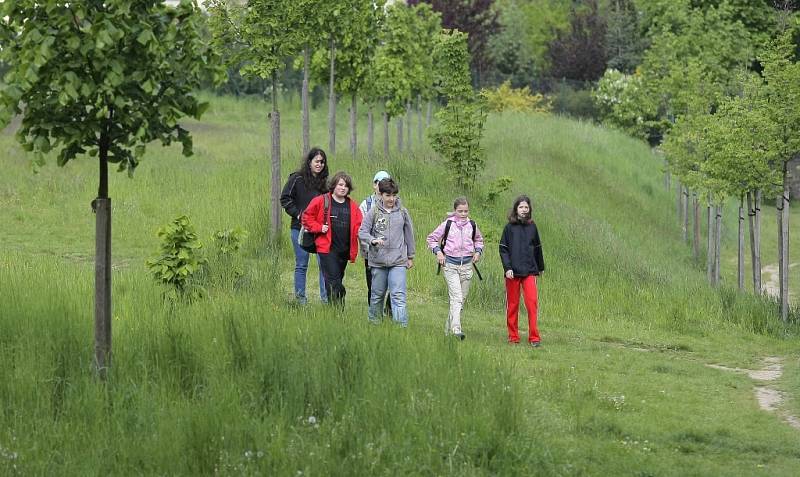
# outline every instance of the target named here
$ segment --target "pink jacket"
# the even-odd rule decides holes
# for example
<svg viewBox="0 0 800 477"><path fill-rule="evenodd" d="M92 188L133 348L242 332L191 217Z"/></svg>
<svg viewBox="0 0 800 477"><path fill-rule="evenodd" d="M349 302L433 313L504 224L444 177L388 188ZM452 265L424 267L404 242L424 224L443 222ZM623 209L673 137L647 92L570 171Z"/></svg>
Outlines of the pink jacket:
<svg viewBox="0 0 800 477"><path fill-rule="evenodd" d="M472 238L473 233L470 219L458 219L453 212L448 214L447 219L443 222L432 232L427 237L427 246L435 253L438 251L440 242L443 236L448 221L452 221L446 242L443 251L446 256L457 257L463 257L472 256L477 252L482 253L484 242L480 229L476 226L474 244Z"/></svg>

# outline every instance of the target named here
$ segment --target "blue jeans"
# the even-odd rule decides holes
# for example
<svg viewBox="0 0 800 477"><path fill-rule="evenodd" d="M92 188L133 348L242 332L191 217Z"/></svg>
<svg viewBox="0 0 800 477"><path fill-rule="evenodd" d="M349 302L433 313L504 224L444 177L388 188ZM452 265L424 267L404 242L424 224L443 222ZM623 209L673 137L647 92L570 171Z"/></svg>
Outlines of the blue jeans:
<svg viewBox="0 0 800 477"><path fill-rule="evenodd" d="M306 291L307 272L310 254L301 248L297 242L299 230L292 228L291 233L292 242L295 258L294 285L294 293L297 300L303 305L307 302ZM322 303L327 303L328 299L325 287L324 277L320 265L319 279L320 295ZM318 266L319 264L319 257L317 256Z"/></svg>
<svg viewBox="0 0 800 477"><path fill-rule="evenodd" d="M383 312L384 298L388 290L391 302L392 316L392 320L404 327L408 327L408 317L406 305L406 286L407 267L404 265L400 266L388 267L370 267L372 275L370 302L368 315L370 322L376 324L380 323L383 317Z"/></svg>

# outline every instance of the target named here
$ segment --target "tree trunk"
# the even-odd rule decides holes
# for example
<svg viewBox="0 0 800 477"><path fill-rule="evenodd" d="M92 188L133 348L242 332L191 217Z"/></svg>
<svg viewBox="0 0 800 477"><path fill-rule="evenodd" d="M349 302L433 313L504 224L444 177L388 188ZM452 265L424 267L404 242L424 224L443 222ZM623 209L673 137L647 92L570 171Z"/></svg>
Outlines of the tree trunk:
<svg viewBox="0 0 800 477"><path fill-rule="evenodd" d="M368 157L371 158L373 157L374 147L374 127L373 106L370 104L368 108L367 121L367 143Z"/></svg>
<svg viewBox="0 0 800 477"><path fill-rule="evenodd" d="M681 209L682 223L682 238L685 243L688 243L688 238L689 202L689 197L688 188L684 187L682 189Z"/></svg>
<svg viewBox="0 0 800 477"><path fill-rule="evenodd" d="M760 258L758 254L756 220L756 206L754 192L747 192L747 202L750 236L750 245L752 270L753 288L754 294L759 295L761 294L761 281Z"/></svg>
<svg viewBox="0 0 800 477"><path fill-rule="evenodd" d="M304 49L303 58L304 63L303 72L303 78L301 91L302 113L302 129L303 151L303 157L307 154L310 149L310 133L309 100L309 79L310 57L310 49L308 46Z"/></svg>
<svg viewBox="0 0 800 477"><path fill-rule="evenodd" d="M713 250L715 242L713 237L715 228L714 225L713 208L711 204L711 198L709 197L709 202L707 206L707 249L706 266L708 283L713 284L713 270L714 250Z"/></svg>
<svg viewBox="0 0 800 477"><path fill-rule="evenodd" d="M679 220L679 226L682 226L683 222L682 216L683 204L683 187L680 182L681 181L676 181L676 189L677 193L676 198L676 216Z"/></svg>
<svg viewBox="0 0 800 477"><path fill-rule="evenodd" d="M756 259L753 266L756 268L758 280L758 289L756 293L759 295L763 294L762 283L762 272L761 249L760 245L761 241L761 226L760 228L761 220L762 192L760 189L755 192L755 251Z"/></svg>
<svg viewBox="0 0 800 477"><path fill-rule="evenodd" d="M721 238L722 216L722 206L717 206L715 209L715 221L714 225L715 229L714 236L715 243L714 248L714 286L720 286L720 270L721 248Z"/></svg>
<svg viewBox="0 0 800 477"><path fill-rule="evenodd" d="M385 110L383 113L384 144L384 157L387 161L389 158L389 140L390 136L389 131L389 118L388 114Z"/></svg>
<svg viewBox="0 0 800 477"><path fill-rule="evenodd" d="M403 118L402 114L397 117L397 136L398 148L398 152L403 152L403 142L404 138L403 131Z"/></svg>
<svg viewBox="0 0 800 477"><path fill-rule="evenodd" d="M699 263L700 253L700 210L699 212L700 205L697 193L692 193L693 209L693 255L695 263Z"/></svg>
<svg viewBox="0 0 800 477"><path fill-rule="evenodd" d="M112 324L111 313L111 201L108 195L108 140L105 136L100 140L99 163L99 182L98 195L93 204L93 208L96 215L95 256L95 368L99 378L105 382L111 364L112 338L111 328Z"/></svg>
<svg viewBox="0 0 800 477"><path fill-rule="evenodd" d="M745 229L744 206L744 197L743 194L740 198L740 203L738 211L738 240L737 247L738 251L737 258L738 256L737 265L737 287L740 292L744 291L745 281L744 274L745 276Z"/></svg>
<svg viewBox="0 0 800 477"><path fill-rule="evenodd" d="M432 118L432 100L428 100L427 102L426 123L426 129L430 127L431 122Z"/></svg>
<svg viewBox="0 0 800 477"><path fill-rule="evenodd" d="M418 95L417 100L417 108L418 130L418 142L420 146L423 144L423 129L422 106L422 102L421 95Z"/></svg>
<svg viewBox="0 0 800 477"><path fill-rule="evenodd" d="M329 115L328 119L329 125L329 150L328 152L331 156L336 154L335 148L336 142L336 95L334 85L335 87L335 39L330 39L330 59L329 82Z"/></svg>
<svg viewBox="0 0 800 477"><path fill-rule="evenodd" d="M408 101L406 107L406 118L407 140L407 148L410 152L412 148L412 134L413 130L412 125L412 110L411 101Z"/></svg>
<svg viewBox="0 0 800 477"><path fill-rule="evenodd" d="M273 72L272 77L273 88L272 95L272 110L269 116L271 120L271 191L270 196L271 200L270 213L270 237L273 241L277 241L280 235L281 219L281 207L280 203L281 187L281 159L280 136L280 114L277 109L277 72Z"/></svg>
<svg viewBox="0 0 800 477"><path fill-rule="evenodd" d="M782 178L783 187L778 199L779 266L779 280L780 314L781 318L784 322L788 322L788 291L789 253L789 213L790 209L788 177L788 162L784 160Z"/></svg>
<svg viewBox="0 0 800 477"><path fill-rule="evenodd" d="M351 98L350 119L350 126L351 130L350 145L351 154L354 160L356 158L357 140L357 100L356 95L354 92Z"/></svg>

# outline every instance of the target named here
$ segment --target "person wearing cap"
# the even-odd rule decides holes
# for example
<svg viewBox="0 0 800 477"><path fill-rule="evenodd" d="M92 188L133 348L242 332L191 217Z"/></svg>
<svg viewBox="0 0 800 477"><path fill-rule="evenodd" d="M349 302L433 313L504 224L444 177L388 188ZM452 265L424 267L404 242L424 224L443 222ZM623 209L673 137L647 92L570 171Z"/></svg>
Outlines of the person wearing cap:
<svg viewBox="0 0 800 477"><path fill-rule="evenodd" d="M362 213L362 217L366 217L367 212L382 199L379 192L378 185L381 180L392 178L387 171L381 170L374 175L373 182L373 193L362 201L359 207ZM372 275L368 260L368 247L362 246L361 254L364 258L366 282L367 286L367 303L369 304L372 282ZM384 309L387 316L391 316L391 309L390 298L387 296Z"/></svg>

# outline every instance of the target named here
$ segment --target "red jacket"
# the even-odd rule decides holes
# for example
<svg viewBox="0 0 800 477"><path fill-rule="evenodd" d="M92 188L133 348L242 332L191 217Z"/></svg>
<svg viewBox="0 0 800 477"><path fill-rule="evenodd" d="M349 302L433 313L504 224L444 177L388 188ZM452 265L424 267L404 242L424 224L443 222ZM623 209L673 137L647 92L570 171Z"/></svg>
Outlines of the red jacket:
<svg viewBox="0 0 800 477"><path fill-rule="evenodd" d="M317 253L329 253L332 241L332 228L330 224L330 210L332 206L333 199L330 193L326 193L312 199L303 213L301 220L303 226L311 232L316 234L315 241ZM358 231L362 221L362 214L358 206L354 201L347 197L345 201L349 204L350 210L350 246L349 261L354 262L357 256L359 248L358 235ZM325 222L324 217L324 199L326 196L329 200L329 204L327 221L329 228L327 233L322 233L322 227Z"/></svg>

